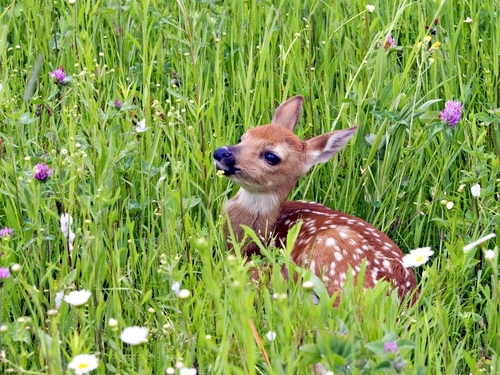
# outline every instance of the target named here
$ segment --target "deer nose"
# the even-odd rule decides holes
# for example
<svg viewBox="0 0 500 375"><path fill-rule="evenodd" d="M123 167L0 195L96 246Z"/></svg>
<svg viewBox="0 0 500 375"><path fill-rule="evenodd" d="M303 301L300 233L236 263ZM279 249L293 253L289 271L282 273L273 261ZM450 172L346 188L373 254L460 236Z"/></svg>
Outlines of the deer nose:
<svg viewBox="0 0 500 375"><path fill-rule="evenodd" d="M227 164L234 164L234 160L235 160L233 152L227 147L221 147L217 149L216 149L213 155L213 158L218 161L222 161L226 163Z"/></svg>

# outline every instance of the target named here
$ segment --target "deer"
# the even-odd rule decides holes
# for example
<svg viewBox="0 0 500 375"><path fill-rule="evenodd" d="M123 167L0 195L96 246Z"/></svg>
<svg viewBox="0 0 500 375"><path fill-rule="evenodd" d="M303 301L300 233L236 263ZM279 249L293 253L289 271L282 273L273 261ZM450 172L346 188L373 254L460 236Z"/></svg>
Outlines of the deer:
<svg viewBox="0 0 500 375"><path fill-rule="evenodd" d="M398 298L401 302L408 296L411 303L415 302L417 285L413 271L403 266L403 254L399 247L385 234L364 220L329 208L319 203L306 201L288 201L289 196L299 179L303 176L316 164L327 162L342 149L357 130L357 126L329 132L304 141L293 133L299 120L304 98L299 94L285 101L276 109L270 124L248 129L236 145L217 148L213 154L216 171L240 186L235 196L226 201L223 211L227 218L226 229L228 245L231 249L229 232L233 232L233 239L241 243L241 253L249 259L254 255L262 256L258 246L245 238L244 226L251 228L266 245L275 244L285 245L288 232L300 222L299 232L291 251L291 259L298 266L309 270L323 282L330 297L337 293L334 304L338 305L348 273L352 273L355 281L365 261L363 288L373 288L381 279L389 282L397 290Z"/></svg>

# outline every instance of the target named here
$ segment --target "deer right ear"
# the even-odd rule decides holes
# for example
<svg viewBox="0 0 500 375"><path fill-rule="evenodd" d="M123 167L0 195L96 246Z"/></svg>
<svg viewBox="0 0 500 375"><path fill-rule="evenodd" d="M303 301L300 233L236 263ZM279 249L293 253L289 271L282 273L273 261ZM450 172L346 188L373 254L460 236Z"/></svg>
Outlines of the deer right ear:
<svg viewBox="0 0 500 375"><path fill-rule="evenodd" d="M305 99L300 94L289 99L280 105L276 110L272 119L271 124L283 126L293 132L297 124L299 119L303 101Z"/></svg>

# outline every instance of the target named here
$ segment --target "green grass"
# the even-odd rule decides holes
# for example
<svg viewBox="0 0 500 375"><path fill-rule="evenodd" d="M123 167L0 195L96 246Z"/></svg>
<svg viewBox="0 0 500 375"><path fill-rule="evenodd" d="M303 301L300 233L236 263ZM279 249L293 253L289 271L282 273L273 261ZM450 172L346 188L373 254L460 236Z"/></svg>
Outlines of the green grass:
<svg viewBox="0 0 500 375"><path fill-rule="evenodd" d="M500 209L500 27L496 1L374 1L375 12L368 13L363 2L321 1L124 1L46 1L21 0L0 5L0 227L14 228L12 239L0 239L0 266L22 265L0 288L0 373L33 374L72 374L67 365L76 354L97 353L100 362L95 374L163 374L180 361L202 374L306 374L317 361L337 373L394 373L393 364L404 359L406 374L494 374L500 372L500 291L498 273ZM337 159L314 169L294 190L292 199L310 199L367 220L388 234L405 251L429 245L436 254L418 273L422 295L415 307L401 307L384 283L367 292L348 284L338 310L325 297L315 307L299 283L283 280L275 263L288 262L285 251L272 250L265 262L272 266L259 287L250 281L244 259L226 252L221 211L224 201L238 188L215 176L211 155L217 146L233 144L247 128L268 122L278 104L297 93L306 97L298 134L302 138L358 124L360 130ZM76 289L89 289L93 294L86 305L77 309L63 302L55 315L55 294ZM462 120L453 131L437 117L447 99L463 102ZM120 342L121 329L134 325L149 327L148 343L133 347ZM61 209L71 215L76 236L71 260L59 224ZM33 179L33 167L40 161L52 167L53 176L45 183ZM468 253L461 251L464 245L492 232L498 236ZM68 85L57 85L48 73L62 66L71 79ZM398 45L388 52L376 46L390 32ZM192 296L180 300L170 288L177 280ZM398 357L384 353L383 342L398 340ZM435 18L440 19L430 43L424 41ZM493 263L482 258L486 248L496 251ZM472 197L470 187L479 182L482 196ZM144 118L148 129L138 134L134 127ZM179 87L172 85L173 69L181 79ZM116 331L107 324L110 318L119 320ZM277 333L275 342L265 339L269 330ZM115 98L124 102L122 109L113 107ZM442 44L435 51L427 50L437 40ZM455 204L447 210L444 200Z"/></svg>

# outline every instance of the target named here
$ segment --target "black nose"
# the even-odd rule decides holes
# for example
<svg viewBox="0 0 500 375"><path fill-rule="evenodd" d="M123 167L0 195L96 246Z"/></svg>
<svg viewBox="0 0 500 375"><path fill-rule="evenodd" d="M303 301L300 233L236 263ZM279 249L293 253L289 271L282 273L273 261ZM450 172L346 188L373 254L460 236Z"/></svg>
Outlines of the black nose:
<svg viewBox="0 0 500 375"><path fill-rule="evenodd" d="M223 171L225 176L230 176L238 172L240 170L236 166L236 156L232 145L227 147L221 147L215 150L213 157L215 161L216 169Z"/></svg>
<svg viewBox="0 0 500 375"><path fill-rule="evenodd" d="M218 161L223 161L227 162L227 160L233 159L234 161L234 157L232 151L227 147L222 147L217 149L216 149L213 155L213 158Z"/></svg>

